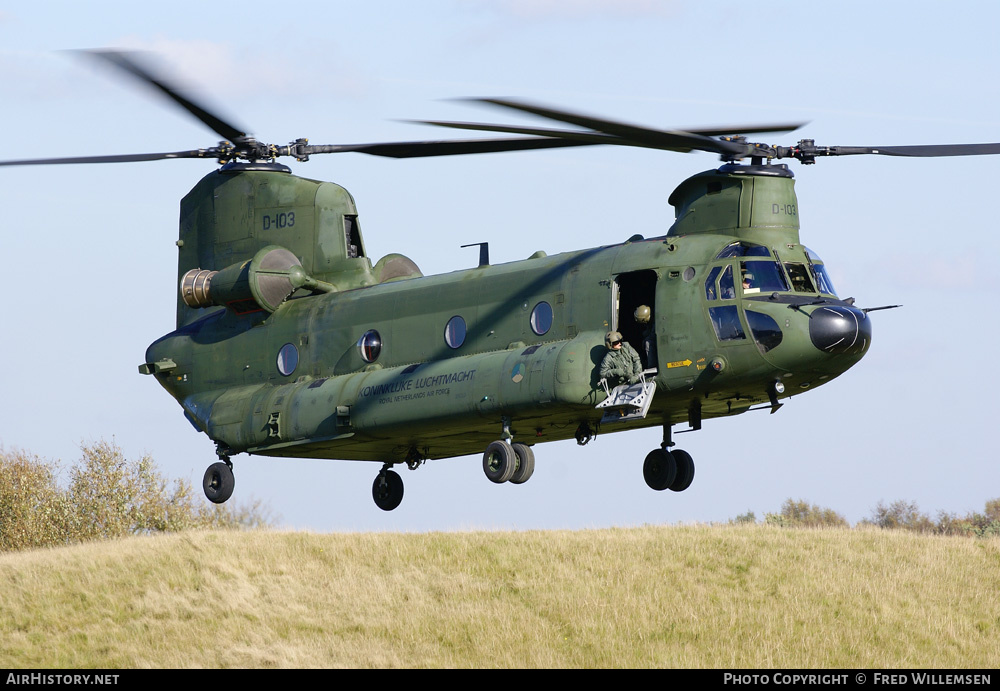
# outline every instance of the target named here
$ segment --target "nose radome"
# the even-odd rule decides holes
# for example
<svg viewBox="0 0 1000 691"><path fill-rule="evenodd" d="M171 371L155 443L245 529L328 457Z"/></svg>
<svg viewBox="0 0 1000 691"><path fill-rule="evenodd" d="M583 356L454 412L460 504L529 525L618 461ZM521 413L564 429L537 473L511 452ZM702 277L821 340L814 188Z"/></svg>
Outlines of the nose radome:
<svg viewBox="0 0 1000 691"><path fill-rule="evenodd" d="M844 305L828 305L817 308L810 314L809 331L811 341L817 349L833 354L857 354L864 353L871 341L871 323L866 313L859 309Z"/></svg>

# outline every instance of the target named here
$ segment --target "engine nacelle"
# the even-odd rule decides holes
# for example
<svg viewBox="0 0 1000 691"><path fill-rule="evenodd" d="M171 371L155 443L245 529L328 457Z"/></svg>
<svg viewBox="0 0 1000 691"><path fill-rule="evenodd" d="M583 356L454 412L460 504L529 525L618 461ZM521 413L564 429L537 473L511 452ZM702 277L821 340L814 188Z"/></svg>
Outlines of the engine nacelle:
<svg viewBox="0 0 1000 691"><path fill-rule="evenodd" d="M262 309L271 313L296 290L303 288L328 292L333 291L333 286L313 279L306 274L298 258L289 250L273 245L260 249L252 260L232 265L220 271L193 269L184 274L180 283L181 296L185 304L193 308L202 308L214 305L225 306L240 315Z"/></svg>

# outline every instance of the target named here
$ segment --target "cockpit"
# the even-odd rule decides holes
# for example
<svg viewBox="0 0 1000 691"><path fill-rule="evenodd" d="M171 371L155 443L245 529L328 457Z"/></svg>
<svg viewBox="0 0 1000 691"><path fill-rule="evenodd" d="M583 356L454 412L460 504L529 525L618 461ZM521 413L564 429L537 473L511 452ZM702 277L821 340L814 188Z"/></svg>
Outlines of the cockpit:
<svg viewBox="0 0 1000 691"><path fill-rule="evenodd" d="M839 303L830 278L822 261L817 254L801 245L792 246L780 251L750 242L739 241L728 244L719 251L704 283L708 312L719 342L741 341L747 339L746 326L763 353L777 346L782 341L782 331L772 316L753 308L757 300L776 300L793 304L804 301L811 305L825 296ZM746 321L740 319L741 305Z"/></svg>
<svg viewBox="0 0 1000 691"><path fill-rule="evenodd" d="M711 270L705 284L707 300L737 298L734 267L738 265L742 296L757 293L786 292L821 294L837 297L832 283L821 259L814 252L803 246L805 261L794 255L799 253L788 250L789 257L779 257L765 246L744 242L734 242L723 248L714 259L720 260L738 257L745 258L736 263L715 266Z"/></svg>

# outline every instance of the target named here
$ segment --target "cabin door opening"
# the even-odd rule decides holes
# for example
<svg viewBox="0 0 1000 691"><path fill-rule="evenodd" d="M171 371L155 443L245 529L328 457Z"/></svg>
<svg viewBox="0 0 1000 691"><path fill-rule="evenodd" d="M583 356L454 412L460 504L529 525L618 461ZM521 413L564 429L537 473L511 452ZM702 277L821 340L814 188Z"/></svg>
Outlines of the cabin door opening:
<svg viewBox="0 0 1000 691"><path fill-rule="evenodd" d="M656 322L655 305L656 272L652 270L642 270L618 275L615 280L615 303L613 312L613 329L620 332L624 340L630 344L639 354L645 369L653 369L657 368L656 355L656 341L655 326ZM644 324L637 321L635 315L636 309L642 305L650 308L650 320Z"/></svg>

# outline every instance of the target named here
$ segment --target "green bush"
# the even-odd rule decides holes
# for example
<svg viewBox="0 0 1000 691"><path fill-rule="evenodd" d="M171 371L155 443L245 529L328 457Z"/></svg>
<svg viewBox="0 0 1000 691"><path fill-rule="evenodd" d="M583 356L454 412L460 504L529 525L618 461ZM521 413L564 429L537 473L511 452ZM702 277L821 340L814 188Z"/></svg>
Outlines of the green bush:
<svg viewBox="0 0 1000 691"><path fill-rule="evenodd" d="M917 532L933 533L939 531L930 517L920 511L916 503L899 500L887 505L880 501L872 512L871 518L863 520L862 523L886 529L899 529Z"/></svg>
<svg viewBox="0 0 1000 691"><path fill-rule="evenodd" d="M270 525L270 520L259 502L246 506L215 505L196 500L191 484L180 479L170 482L161 475L150 457L128 460L117 445L102 441L83 448L80 461L70 468L67 487L59 485L60 466L23 451L0 452L0 552L158 532L173 532L196 528L255 528Z"/></svg>
<svg viewBox="0 0 1000 691"><path fill-rule="evenodd" d="M42 545L58 543L70 521L71 508L64 493L59 490L55 481L55 472L51 466L38 457L23 451L6 452L0 451L0 551L23 549Z"/></svg>
<svg viewBox="0 0 1000 691"><path fill-rule="evenodd" d="M973 512L965 516L940 512L936 521L920 511L916 503L899 500L887 505L880 502L872 512L871 518L863 520L861 523L887 529L897 529L935 534L980 537L1000 537L1000 499L987 500L984 513Z"/></svg>
<svg viewBox="0 0 1000 691"><path fill-rule="evenodd" d="M900 500L887 505L880 501L872 512L871 517L860 521L859 526L873 526L885 529L904 530L936 534L986 538L1000 536L1000 498L987 501L983 513L973 512L964 516L941 512L936 522L920 511L916 503ZM780 513L766 513L764 524L781 527L850 527L848 521L835 511L809 504L805 501L788 499L783 503ZM739 525L757 523L754 511L749 511L729 520L729 524Z"/></svg>
<svg viewBox="0 0 1000 691"><path fill-rule="evenodd" d="M782 527L850 527L848 521L834 510L809 504L803 500L797 500L787 499L782 506L781 512L777 514L769 513L765 515L765 523Z"/></svg>
<svg viewBox="0 0 1000 691"><path fill-rule="evenodd" d="M1000 537L1000 498L987 501L984 513L974 512L964 516L940 512L936 527L937 532L948 535L962 535L978 537Z"/></svg>

